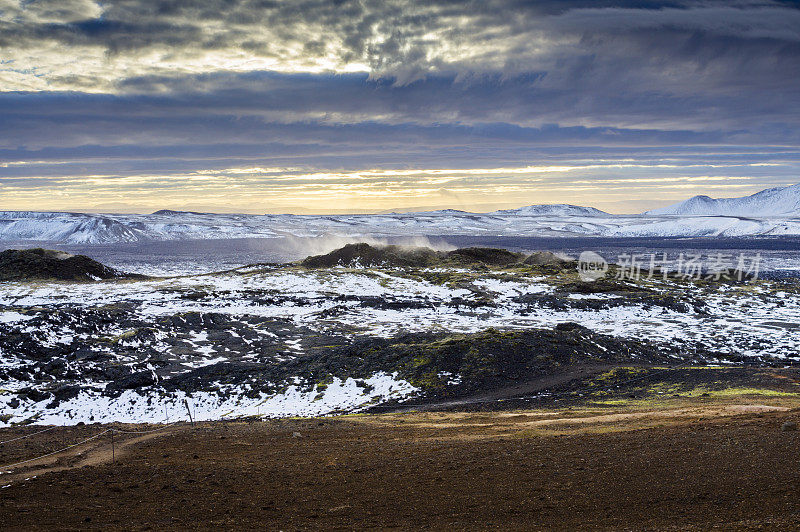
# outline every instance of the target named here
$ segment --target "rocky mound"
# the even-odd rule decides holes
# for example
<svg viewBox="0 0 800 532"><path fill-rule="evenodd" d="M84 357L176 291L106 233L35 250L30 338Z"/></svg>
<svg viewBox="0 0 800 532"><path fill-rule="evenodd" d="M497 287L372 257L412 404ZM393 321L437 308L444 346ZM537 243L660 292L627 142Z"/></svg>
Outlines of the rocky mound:
<svg viewBox="0 0 800 532"><path fill-rule="evenodd" d="M590 364L633 363L664 364L693 360L700 352L682 350L680 346L618 338L593 332L575 323L565 323L550 329L532 329L509 331L488 330L470 334L414 333L387 338L359 337L347 345L319 347L308 354L277 363L259 364L248 361L224 362L199 368L160 380L160 384L170 391L182 390L188 392L202 391L218 385L249 385L255 394L259 390L272 393L284 383L296 378L308 385L327 382L331 377L366 379L378 372L394 373L416 386L425 398L456 397L493 390L523 380L563 372L567 367ZM112 383L107 390L123 386L134 388L153 384L150 370L126 377L122 383Z"/></svg>
<svg viewBox="0 0 800 532"><path fill-rule="evenodd" d="M571 264L575 261L569 261L560 257L553 253L548 251L536 251L524 260L524 264L534 266L562 266Z"/></svg>
<svg viewBox="0 0 800 532"><path fill-rule="evenodd" d="M447 253L447 257L451 262L464 263L480 263L493 266L507 266L524 261L525 255L520 253L515 253L504 249L476 247L469 248L461 248Z"/></svg>
<svg viewBox="0 0 800 532"><path fill-rule="evenodd" d="M426 247L408 247L392 245L384 246L374 246L364 243L346 245L325 255L311 256L302 261L302 265L311 268L320 268L340 266L357 267L426 267L446 264L453 265L482 264L492 266L507 266L520 263L526 258L524 254L511 252L504 249L475 247L463 248L448 252L439 252Z"/></svg>
<svg viewBox="0 0 800 532"><path fill-rule="evenodd" d="M88 257L81 255L73 255L59 251L37 248L20 250L10 249L0 252L0 281L41 279L46 280L52 280L91 281L119 277L123 274Z"/></svg>
<svg viewBox="0 0 800 532"><path fill-rule="evenodd" d="M429 248L423 247L405 247L393 245L378 247L363 243L356 244L348 244L343 247L324 255L312 256L308 257L302 261L302 265L311 268L319 268L340 266L361 267L377 267L381 266L396 267L406 266L415 267L431 266L441 261L441 254Z"/></svg>

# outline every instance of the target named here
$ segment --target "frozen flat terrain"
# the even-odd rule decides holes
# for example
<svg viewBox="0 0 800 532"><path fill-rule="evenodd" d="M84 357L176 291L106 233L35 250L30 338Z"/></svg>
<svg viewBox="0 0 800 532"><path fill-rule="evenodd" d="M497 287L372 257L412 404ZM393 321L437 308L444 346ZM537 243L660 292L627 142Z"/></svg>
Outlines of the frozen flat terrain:
<svg viewBox="0 0 800 532"><path fill-rule="evenodd" d="M621 216L573 205L538 205L490 213L472 213L450 210L418 213L320 216L211 214L165 211L145 215L0 212L0 240L8 247L49 247L90 256L113 268L155 277L94 282L14 281L0 284L0 423L161 422L182 417L188 408L197 419L331 414L474 394L526 379L557 374L576 364L688 365L703 364L800 365L800 253L800 217L794 208L795 186L731 200L692 199L657 213ZM611 277L595 285L578 280L575 263L544 266L518 262L407 267L354 263L312 268L287 263L358 241L431 247L442 252L468 246L498 247L525 253L549 249L565 260L593 250L615 265L635 256L643 268L653 259L665 270L681 269L688 257L702 258L705 272L724 257L727 267L736 267L736 256L757 263L761 279L738 283L658 277L636 281Z"/></svg>
<svg viewBox="0 0 800 532"><path fill-rule="evenodd" d="M734 215L614 215L579 207L568 209L542 209L532 206L522 209L492 213L471 213L451 210L416 213L357 215L266 215L206 214L166 211L145 215L59 213L49 212L0 212L0 241L36 241L69 244L92 244L215 239L298 237L318 237L323 236L347 238L370 236L375 238L441 235L556 237L705 237L767 235L800 235L800 215L788 215L763 217Z"/></svg>
<svg viewBox="0 0 800 532"><path fill-rule="evenodd" d="M706 196L697 196L671 206L646 212L640 215L613 215L594 208L564 204L534 205L485 213L474 213L450 209L424 212L350 215L232 214L217 214L161 210L151 214L92 214L61 212L0 212L0 241L33 241L66 244L104 244L169 241L279 238L283 237L310 238L320 237L350 239L403 237L408 238L441 235L529 237L728 237L800 235L800 185L770 189L742 198L713 199Z"/></svg>
<svg viewBox="0 0 800 532"><path fill-rule="evenodd" d="M0 285L0 422L72 423L98 421L159 422L184 414L186 399L198 419L255 415L316 415L358 410L416 396L435 379L435 390L459 384L470 376L440 365L420 373L427 363L426 347L456 334L481 334L485 330L532 331L547 338L558 324L575 323L581 327L557 333L554 345L581 344L576 356L602 359L613 352L616 360L645 363L794 364L800 361L800 294L794 281L760 281L742 284L684 282L654 279L637 283L612 280L610 285L577 285L575 269L547 273L530 268L490 269L329 268L310 270L293 266L256 266L223 273L162 279L80 283L54 282L10 282ZM399 355L394 344L410 345ZM409 334L434 334L428 337L403 337Z"/></svg>

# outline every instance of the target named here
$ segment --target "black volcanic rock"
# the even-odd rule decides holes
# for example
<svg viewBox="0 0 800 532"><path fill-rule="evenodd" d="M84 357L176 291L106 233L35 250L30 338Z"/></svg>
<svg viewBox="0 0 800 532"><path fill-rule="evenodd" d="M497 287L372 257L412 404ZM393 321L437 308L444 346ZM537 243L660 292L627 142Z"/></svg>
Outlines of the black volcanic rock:
<svg viewBox="0 0 800 532"><path fill-rule="evenodd" d="M59 251L36 248L20 250L10 249L0 252L0 281L42 279L47 279L81 281L88 281L120 277L125 275L84 255L72 255Z"/></svg>
<svg viewBox="0 0 800 532"><path fill-rule="evenodd" d="M364 243L346 245L325 255L311 256L302 261L302 265L311 268L320 268L340 266L361 267L426 267L447 264L467 265L472 264L482 264L490 266L506 266L522 262L526 255L508 251L504 249L471 247L447 252L436 251L426 247L409 247L393 245L383 246L374 246Z"/></svg>
<svg viewBox="0 0 800 532"><path fill-rule="evenodd" d="M468 263L480 263L493 266L508 266L522 261L526 257L522 254L513 252L503 249L479 247L470 247L468 248L461 248L447 253L447 256L450 261Z"/></svg>
<svg viewBox="0 0 800 532"><path fill-rule="evenodd" d="M547 251L538 251L533 253L524 260L524 264L535 266L563 266L568 264L572 265L573 263L554 254L554 253Z"/></svg>
<svg viewBox="0 0 800 532"><path fill-rule="evenodd" d="M400 267L404 266L415 267L431 266L441 261L441 255L432 249L423 247L410 248L392 245L386 246L373 246L363 243L348 244L325 255L311 256L302 261L302 265L311 268L319 268L340 266L373 267L383 266L388 267Z"/></svg>
<svg viewBox="0 0 800 532"><path fill-rule="evenodd" d="M118 379L110 383L106 387L106 391L118 391L130 389L137 389L149 386L151 386L156 383L156 378L152 371L148 370L142 370Z"/></svg>

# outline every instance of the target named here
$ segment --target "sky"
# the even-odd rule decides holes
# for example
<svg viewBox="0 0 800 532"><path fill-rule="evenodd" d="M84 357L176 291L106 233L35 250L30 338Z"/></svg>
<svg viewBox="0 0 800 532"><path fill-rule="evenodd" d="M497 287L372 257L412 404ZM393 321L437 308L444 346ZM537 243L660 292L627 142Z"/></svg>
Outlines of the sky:
<svg viewBox="0 0 800 532"><path fill-rule="evenodd" d="M404 0L0 0L0 209L100 212L150 212L163 208L209 212L292 213L378 212L451 208L480 212L540 203L565 203L592 206L614 213L635 213L701 194L727 198L800 182L800 7L794 2L764 1L626 2L551 0L410 1Z"/></svg>

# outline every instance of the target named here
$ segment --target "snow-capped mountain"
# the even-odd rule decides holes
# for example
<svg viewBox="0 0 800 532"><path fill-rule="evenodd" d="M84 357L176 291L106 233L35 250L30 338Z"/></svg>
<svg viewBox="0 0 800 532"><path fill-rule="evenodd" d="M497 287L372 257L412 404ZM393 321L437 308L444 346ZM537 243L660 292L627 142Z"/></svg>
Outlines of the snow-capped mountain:
<svg viewBox="0 0 800 532"><path fill-rule="evenodd" d="M543 204L527 206L515 209L499 210L489 214L508 215L531 216L610 216L609 213L590 207L577 206L568 204Z"/></svg>
<svg viewBox="0 0 800 532"><path fill-rule="evenodd" d="M644 215L674 215L737 216L761 218L762 217L773 217L800 216L800 184L790 186L767 189L746 197L714 199L704 195L699 195L670 206L645 212Z"/></svg>
<svg viewBox="0 0 800 532"><path fill-rule="evenodd" d="M217 214L163 210L148 214L90 214L55 212L0 212L0 242L37 241L70 244L106 244L147 241L208 240L215 239L340 236L348 238L369 237L412 237L434 235L470 235L558 237L582 236L649 237L683 236L688 237L770 235L800 235L800 184L790 187L767 190L746 198L714 200L701 195L671 207L649 211L643 215L613 215L593 208L562 204L552 205L536 205L487 213L473 213L451 209L425 212L337 215L276 215Z"/></svg>
<svg viewBox="0 0 800 532"><path fill-rule="evenodd" d="M121 242L243 238L266 238L286 236L309 237L328 235L351 237L362 236L384 237L403 236L420 236L440 234L461 235L504 234L518 236L532 235L549 236L593 235L617 224L616 217L590 208L557 206L551 210L535 206L529 211L522 209L492 213L474 213L452 210L406 213L343 215L290 215L206 214L165 210L146 215L132 214L101 214L18 212L0 212L0 241L47 241L74 244L100 244Z"/></svg>
<svg viewBox="0 0 800 532"><path fill-rule="evenodd" d="M0 240L34 240L75 243L89 243L134 242L146 239L145 232L133 224L127 224L102 215L90 215L78 213L46 212L28 212L8 211L0 213Z"/></svg>

